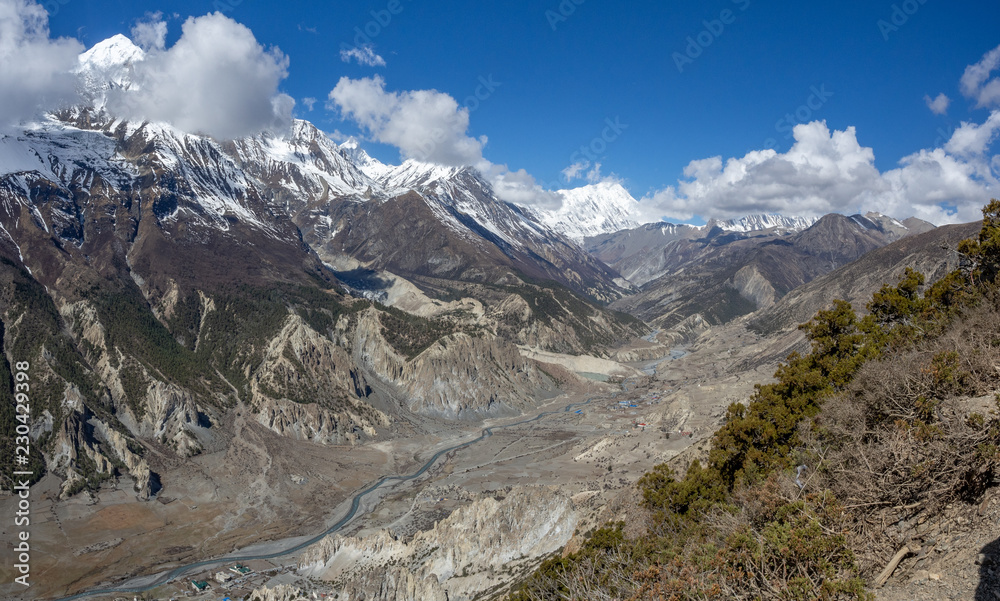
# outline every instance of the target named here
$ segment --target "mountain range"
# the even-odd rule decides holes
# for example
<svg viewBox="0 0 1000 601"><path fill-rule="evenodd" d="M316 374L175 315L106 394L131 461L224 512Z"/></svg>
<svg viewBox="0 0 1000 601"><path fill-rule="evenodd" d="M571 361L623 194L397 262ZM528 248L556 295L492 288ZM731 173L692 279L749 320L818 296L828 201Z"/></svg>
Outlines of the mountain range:
<svg viewBox="0 0 1000 601"><path fill-rule="evenodd" d="M354 138L338 143L307 120L294 120L286 129L223 141L158 122L122 118L115 109L145 53L125 37L116 35L80 55L81 102L0 137L0 347L0 383L12 384L11 364L24 361L32 365L32 480L55 473L61 499L98 489L109 479L130 478L137 498L148 500L170 491L161 474L198 454L229 453L253 427L283 439L352 448L426 430L427 424L467 423L522 413L562 390L574 355L599 362L656 327L691 339L708 328L751 314L755 331L776 332L818 308L834 291L861 299L912 255L936 269L946 264L940 252L926 252L925 245L950 243L967 229L940 229L916 219L899 220L875 213L807 218L767 214L695 225L649 222L623 184L611 180L551 193L558 207L522 206L501 200L485 176L472 167L438 165L411 159L392 166L370 156ZM6 407L0 417L12 425L13 409ZM12 480L13 466L4 464L3 479ZM9 439L0 453L14 457Z"/></svg>
<svg viewBox="0 0 1000 601"><path fill-rule="evenodd" d="M342 148L306 121L295 121L287 134L264 133L223 143L158 123L124 120L104 110L115 91L130 85L130 67L143 53L120 35L96 46L80 57L86 104L62 111L0 140L0 275L5 283L0 303L3 343L10 357L32 361L41 391L32 413L40 427L35 463L63 477L63 497L120 473L130 473L141 496L158 492L157 467L141 451L152 444L185 457L225 444L227 414L243 406L256 421L280 435L323 443L351 443L387 435L419 415L459 419L516 412L555 384L519 352L517 344L556 352L591 353L644 332L640 321L601 307L626 293L615 272L516 206L501 202L476 171L408 161L397 167L384 166L347 143Z"/></svg>
<svg viewBox="0 0 1000 601"><path fill-rule="evenodd" d="M871 251L904 237L934 229L932 224L914 219L903 222L875 213L847 217L833 213L815 221L774 216L758 216L725 222L710 222L704 226L655 224L586 239L585 246L591 254L618 270L626 280L640 287L640 292L611 304L617 309L628 312L662 328L673 328L693 317L703 326L718 325L769 306L789 292L819 276L851 262Z"/></svg>

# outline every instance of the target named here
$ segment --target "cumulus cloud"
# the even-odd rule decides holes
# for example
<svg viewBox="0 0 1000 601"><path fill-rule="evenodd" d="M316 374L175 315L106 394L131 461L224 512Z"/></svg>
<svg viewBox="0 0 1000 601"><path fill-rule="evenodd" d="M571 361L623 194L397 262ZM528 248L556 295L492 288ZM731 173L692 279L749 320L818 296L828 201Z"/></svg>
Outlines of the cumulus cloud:
<svg viewBox="0 0 1000 601"><path fill-rule="evenodd" d="M873 165L874 157L872 149L859 146L854 128L830 133L824 121L795 126L793 133L795 142L788 152L779 154L773 150L752 151L741 158L732 158L723 163L721 156L692 161L683 171L685 180L649 197L647 201L670 218L689 219L696 215L704 217L725 217L752 213L773 212L795 215L814 215L843 210L856 203L863 193L877 183L879 175Z"/></svg>
<svg viewBox="0 0 1000 601"><path fill-rule="evenodd" d="M469 111L457 103L450 95L434 90L423 90L399 92L386 92L383 78L376 76L372 78L354 79L343 77L329 94L329 107L338 109L343 117L353 120L365 129L374 140L398 147L404 158L450 166L478 166L483 160L482 151L487 141L485 136L477 139L467 135L469 124Z"/></svg>
<svg viewBox="0 0 1000 601"><path fill-rule="evenodd" d="M942 115L946 114L951 101L949 97L941 92L938 96L932 99L929 95L925 95L924 99L929 109L936 115Z"/></svg>
<svg viewBox="0 0 1000 601"><path fill-rule="evenodd" d="M562 197L557 193L546 189L531 175L523 169L512 171L505 165L491 165L486 169L481 169L493 186L498 198L506 202L549 210L557 210L562 204Z"/></svg>
<svg viewBox="0 0 1000 601"><path fill-rule="evenodd" d="M968 222L980 219L982 206L991 198L1000 195L1000 183L987 161L980 158L967 160L948 154L946 150L939 148L931 150L923 150L901 159L899 168L888 171L882 177L882 187L873 197L870 204L875 209L887 214L901 216L913 215L937 224Z"/></svg>
<svg viewBox="0 0 1000 601"><path fill-rule="evenodd" d="M874 150L859 145L854 127L831 132L824 121L798 125L793 132L795 143L787 153L779 154L772 150L754 151L741 158L731 158L724 162L720 156L693 161L684 169L684 180L645 197L640 204L645 213L678 220L688 220L695 216L723 218L755 213L782 213L790 215L817 216L833 212L846 213L873 210L900 217L915 216L938 223L975 220L983 203L1000 190L992 164L994 159L983 156L1000 125L1000 118L995 114L982 126L963 124L944 148L920 151L902 159L898 168L882 173L874 167Z"/></svg>
<svg viewBox="0 0 1000 601"><path fill-rule="evenodd" d="M248 28L218 12L185 21L180 39L169 49L150 52L145 60L136 64L133 87L109 98L108 108L114 113L131 118L167 122L187 132L206 134L219 139L232 139L270 129L280 129L290 126L294 99L278 92L278 85L287 77L288 59L278 48L264 50ZM155 28L150 35L159 35Z"/></svg>
<svg viewBox="0 0 1000 601"><path fill-rule="evenodd" d="M66 38L51 39L49 35L48 16L44 8L32 0L0 0L0 124L14 124L48 111L70 104L77 100L76 79L70 72L77 64L77 57L85 49L78 41Z"/></svg>
<svg viewBox="0 0 1000 601"><path fill-rule="evenodd" d="M989 198L1000 195L1000 156L992 156L991 148L1000 134L1000 110L994 110L983 123L964 122L940 148L920 150L900 160L898 167L881 173L874 166L874 150L859 145L854 128L831 132L824 122L814 122L794 127L794 146L784 155L771 150L751 152L740 158L715 157L689 162L683 180L646 196L640 204L647 214L687 221L693 217L731 217L750 213L773 212L806 216L874 210L899 217L916 216L938 224L977 220L981 207ZM994 74L1000 66L1000 46L966 69L961 79L961 92L982 107L1000 105L1000 80ZM932 112L944 115L951 100L944 94L924 99Z"/></svg>
<svg viewBox="0 0 1000 601"><path fill-rule="evenodd" d="M981 205L992 196L1000 196L1000 157L990 157L988 151L1000 128L1000 110L983 124L963 123L943 148L920 151L902 159L897 168L883 173L876 168L874 151L860 144L854 127L832 132L823 120L799 125L793 129L794 145L785 153L761 149L736 158L713 157L689 162L680 181L642 199L636 219L653 222L660 219L727 218L756 213L778 213L807 216L875 210L898 217L916 216L937 223L977 220ZM343 77L329 95L328 107L360 125L373 140L398 147L403 157L449 166L473 166L481 172L503 201L550 210L561 208L562 197L539 183L527 172L492 163L483 157L484 140L468 136L469 113L450 96L434 90L389 92L381 76L356 80ZM615 175L603 176L601 164L587 161L574 164L561 171L567 181L584 180L590 183L619 180Z"/></svg>
<svg viewBox="0 0 1000 601"><path fill-rule="evenodd" d="M950 153L962 156L969 156L982 155L992 144L1000 131L1000 111L992 111L986 122L980 125L974 123L962 122L960 127L955 131L950 139L945 145L945 150Z"/></svg>
<svg viewBox="0 0 1000 601"><path fill-rule="evenodd" d="M380 66L386 66L386 62L383 57L375 53L372 46L365 46L346 49L342 49L340 53L341 60L344 62L349 62L353 59L361 65L373 67Z"/></svg>
<svg viewBox="0 0 1000 601"><path fill-rule="evenodd" d="M506 165L495 164L483 158L483 149L487 142L486 137L474 138L468 135L469 111L448 94L434 90L387 92L385 81L379 76L354 80L344 76L329 94L328 108L338 110L344 118L352 120L366 130L372 140L398 147L403 158L447 166L464 166L476 168L492 186L498 198L506 202L556 210L562 203L560 195L548 190L524 169L512 170Z"/></svg>
<svg viewBox="0 0 1000 601"><path fill-rule="evenodd" d="M168 29L166 22L164 21L162 12L157 12L153 13L147 13L144 19L137 21L131 30L131 38L133 42L145 51L150 51L163 50L165 46L166 37Z"/></svg>
<svg viewBox="0 0 1000 601"><path fill-rule="evenodd" d="M1000 45L998 47L986 53L979 62L967 67L960 81L962 94L977 101L977 108L1000 105L1000 79L991 76L1000 66Z"/></svg>

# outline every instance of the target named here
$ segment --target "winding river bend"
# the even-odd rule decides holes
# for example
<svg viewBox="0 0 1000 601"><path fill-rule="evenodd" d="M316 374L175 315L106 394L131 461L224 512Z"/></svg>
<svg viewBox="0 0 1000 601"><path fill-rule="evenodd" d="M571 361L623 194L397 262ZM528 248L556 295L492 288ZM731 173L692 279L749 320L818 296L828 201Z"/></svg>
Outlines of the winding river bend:
<svg viewBox="0 0 1000 601"><path fill-rule="evenodd" d="M511 428L538 421L552 415L571 412L590 403L598 397L589 397L585 401L568 405L561 411L542 412L531 418L508 424L484 428L477 438L440 450L416 471L407 475L385 476L359 492L353 497L350 509L340 520L318 535L281 551L267 554L222 557L183 565L162 574L147 584L136 587L99 589L60 598L56 601L70 601L103 594L130 594L143 593L168 583L193 570L228 563L275 559L284 556L296 553L318 542L327 536L340 530L345 526L358 514L362 499L389 483L394 483L416 479L425 474L443 455L472 446L492 436L494 431ZM621 385L625 392L630 391L629 386L635 384L635 378L628 378Z"/></svg>

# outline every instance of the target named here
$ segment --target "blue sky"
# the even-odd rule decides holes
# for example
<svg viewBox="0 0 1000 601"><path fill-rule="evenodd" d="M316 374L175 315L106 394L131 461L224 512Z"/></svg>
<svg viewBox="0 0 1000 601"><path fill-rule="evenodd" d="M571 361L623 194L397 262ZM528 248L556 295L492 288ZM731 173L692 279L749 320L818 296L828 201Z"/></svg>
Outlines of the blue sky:
<svg viewBox="0 0 1000 601"><path fill-rule="evenodd" d="M897 168L902 158L944 145L961 122L985 123L994 108L962 94L959 81L966 69L1000 44L1000 3L928 0L809 3L753 0L638 2L591 0L484 2L397 0L264 3L259 0L128 2L117 0L51 0L46 3L52 37L72 36L88 47L116 33L127 33L148 11L161 11L168 26L167 48L180 36L183 20L217 10L249 28L263 47L277 46L289 59L288 76L278 88L297 100L295 115L311 120L326 131L380 139L341 110L324 108L329 92L345 77L353 81L380 76L388 93L436 89L469 108L468 137L489 139L481 154L492 163L527 171L543 186L584 184L582 177L600 163L600 176L617 176L636 198L654 197L695 176L684 172L692 161L718 156L724 161L769 147L782 154L792 147L791 125L823 119L832 133L854 126L858 145L873 150L873 165L881 174ZM357 30L367 30L370 47L386 64L374 67L341 60L341 48L354 46ZM365 147L380 159L399 162L397 147L370 141ZM925 99L944 93L951 101L945 114L933 114ZM563 171L581 159L580 146L590 146L592 155L568 182ZM695 213L690 202L671 213L680 220ZM610 140L593 143L607 131L608 122L621 124ZM712 214L742 211L746 206L734 203ZM319 99L311 112L302 101L307 98ZM761 209L780 209L785 205L763 202ZM939 205L957 205L969 199L943 200ZM805 201L802 213L819 210Z"/></svg>

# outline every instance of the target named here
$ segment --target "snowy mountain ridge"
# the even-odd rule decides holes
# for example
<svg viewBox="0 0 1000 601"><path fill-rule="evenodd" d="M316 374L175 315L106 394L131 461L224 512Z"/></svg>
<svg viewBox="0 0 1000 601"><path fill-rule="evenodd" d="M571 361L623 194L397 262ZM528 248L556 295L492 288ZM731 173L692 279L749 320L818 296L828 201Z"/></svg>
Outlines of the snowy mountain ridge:
<svg viewBox="0 0 1000 601"><path fill-rule="evenodd" d="M744 233L774 229L790 232L798 232L806 229L818 221L818 218L808 218L793 216L786 216L778 214L756 214L728 220L711 221L707 224L709 228L715 226L726 231Z"/></svg>

